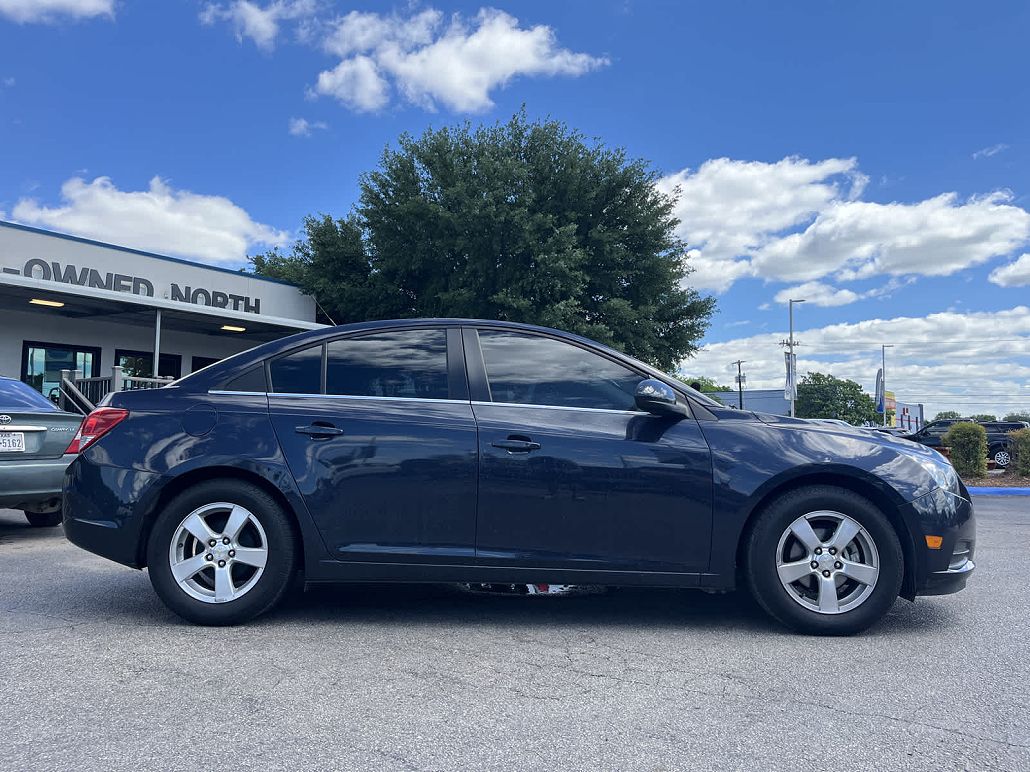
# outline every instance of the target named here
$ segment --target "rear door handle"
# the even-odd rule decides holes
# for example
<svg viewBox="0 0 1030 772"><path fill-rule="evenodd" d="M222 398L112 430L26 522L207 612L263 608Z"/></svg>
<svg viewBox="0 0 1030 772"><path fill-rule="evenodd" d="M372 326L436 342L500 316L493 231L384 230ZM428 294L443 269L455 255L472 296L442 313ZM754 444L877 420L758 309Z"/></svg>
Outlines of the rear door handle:
<svg viewBox="0 0 1030 772"><path fill-rule="evenodd" d="M342 435L345 432L341 429L330 425L311 424L306 426L298 426L294 428L297 433L304 434L316 438L325 438Z"/></svg>
<svg viewBox="0 0 1030 772"><path fill-rule="evenodd" d="M540 443L528 440L518 439L508 439L491 443L493 447L506 450L513 453L522 453L537 450L541 448Z"/></svg>

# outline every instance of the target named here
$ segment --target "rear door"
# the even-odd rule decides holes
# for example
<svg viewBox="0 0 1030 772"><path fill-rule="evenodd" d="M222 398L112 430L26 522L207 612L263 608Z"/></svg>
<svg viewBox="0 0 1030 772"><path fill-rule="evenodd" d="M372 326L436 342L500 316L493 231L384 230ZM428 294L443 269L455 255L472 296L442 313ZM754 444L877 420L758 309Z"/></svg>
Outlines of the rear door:
<svg viewBox="0 0 1030 772"><path fill-rule="evenodd" d="M561 339L520 331L484 328L464 331L473 405L480 432L478 556L485 563L580 569L680 572L692 573L706 570L709 561L712 509L712 468L709 448L696 420L659 417L635 410L633 393L645 375L596 352Z"/></svg>
<svg viewBox="0 0 1030 772"><path fill-rule="evenodd" d="M459 329L429 328L382 330L344 337L284 355L269 362L270 383L269 412L283 451L312 517L338 560L371 562L471 562L475 548L477 451L477 432L467 392Z"/></svg>

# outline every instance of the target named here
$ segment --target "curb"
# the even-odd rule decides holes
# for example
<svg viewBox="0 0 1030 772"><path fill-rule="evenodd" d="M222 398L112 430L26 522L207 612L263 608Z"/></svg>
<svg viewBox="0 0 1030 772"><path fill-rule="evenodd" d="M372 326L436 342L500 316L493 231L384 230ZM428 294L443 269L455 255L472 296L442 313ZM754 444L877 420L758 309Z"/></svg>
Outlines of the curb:
<svg viewBox="0 0 1030 772"><path fill-rule="evenodd" d="M968 487L969 494L976 495L1003 496L1030 496L1030 487Z"/></svg>

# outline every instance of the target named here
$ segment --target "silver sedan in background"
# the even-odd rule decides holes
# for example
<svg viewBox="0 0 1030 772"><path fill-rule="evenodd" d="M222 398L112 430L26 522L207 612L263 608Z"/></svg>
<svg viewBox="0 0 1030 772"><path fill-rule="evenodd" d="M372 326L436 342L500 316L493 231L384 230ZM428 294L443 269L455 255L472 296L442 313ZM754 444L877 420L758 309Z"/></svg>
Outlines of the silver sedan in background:
<svg viewBox="0 0 1030 772"><path fill-rule="evenodd" d="M0 376L0 508L23 509L29 524L39 527L56 526L61 522L61 491L65 469L76 456L66 452L81 423L82 416L61 410L28 385L17 380Z"/></svg>

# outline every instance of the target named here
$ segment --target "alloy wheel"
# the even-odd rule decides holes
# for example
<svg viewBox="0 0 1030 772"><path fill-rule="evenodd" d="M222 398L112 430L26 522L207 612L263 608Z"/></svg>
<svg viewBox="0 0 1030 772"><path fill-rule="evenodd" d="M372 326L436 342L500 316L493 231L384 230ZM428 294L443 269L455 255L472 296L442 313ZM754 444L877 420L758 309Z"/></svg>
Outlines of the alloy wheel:
<svg viewBox="0 0 1030 772"><path fill-rule="evenodd" d="M176 528L169 549L169 558L172 575L179 587L189 596L206 603L224 603L236 600L248 592L256 585L264 570L268 556L268 541L264 530L254 514L241 505L222 502L203 505L189 513Z"/></svg>
<svg viewBox="0 0 1030 772"><path fill-rule="evenodd" d="M879 557L875 543L868 531L852 518L837 512L821 510L805 514L793 521L779 538L776 554L776 570L782 585L792 599L802 607L820 614L841 614L854 610L871 596L879 575Z"/></svg>
<svg viewBox="0 0 1030 772"><path fill-rule="evenodd" d="M1011 460L1010 453L1006 450L999 450L994 454L993 459L998 467L1007 467Z"/></svg>

